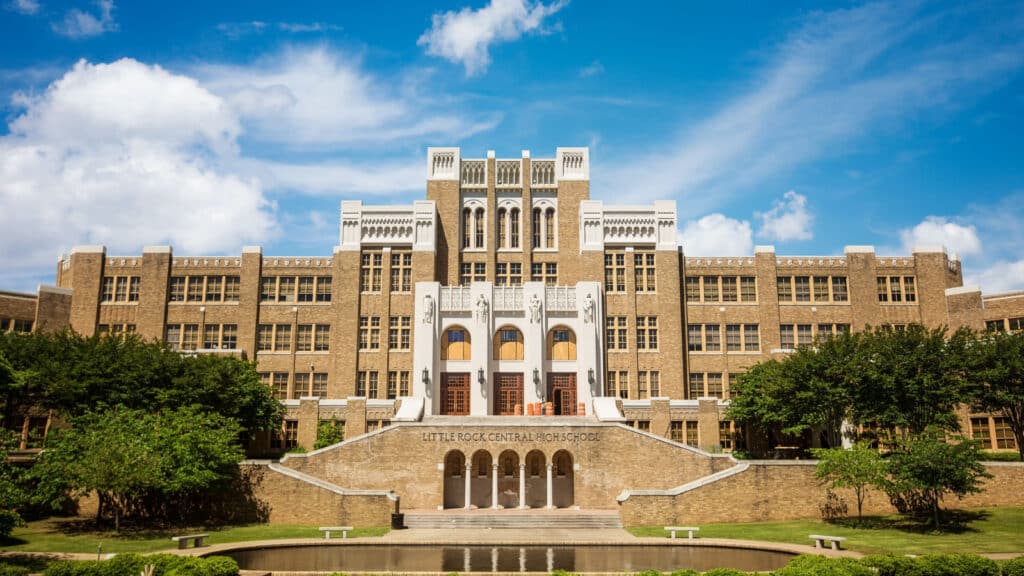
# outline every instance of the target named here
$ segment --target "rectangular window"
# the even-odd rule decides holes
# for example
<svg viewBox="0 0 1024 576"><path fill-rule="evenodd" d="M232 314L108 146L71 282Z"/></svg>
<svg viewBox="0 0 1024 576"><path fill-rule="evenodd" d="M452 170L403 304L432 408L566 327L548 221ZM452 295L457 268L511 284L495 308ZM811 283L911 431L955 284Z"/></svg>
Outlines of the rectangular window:
<svg viewBox="0 0 1024 576"><path fill-rule="evenodd" d="M460 269L460 281L462 285L467 285L476 282L481 282L486 281L486 263L462 263Z"/></svg>
<svg viewBox="0 0 1024 576"><path fill-rule="evenodd" d="M320 325L315 325L314 330L314 335L313 350L317 352L322 352L329 351L330 347L330 325L324 324Z"/></svg>
<svg viewBox="0 0 1024 576"><path fill-rule="evenodd" d="M719 302L719 276L702 276L703 288L703 302Z"/></svg>
<svg viewBox="0 0 1024 576"><path fill-rule="evenodd" d="M995 417L993 420L995 435L995 439L996 449L1017 449L1016 441L1008 418L1002 417Z"/></svg>
<svg viewBox="0 0 1024 576"><path fill-rule="evenodd" d="M105 276L102 281L101 288L101 302L138 302L139 285L140 279L136 276Z"/></svg>
<svg viewBox="0 0 1024 576"><path fill-rule="evenodd" d="M830 301L829 290L829 276L815 276L813 279L814 301L817 302L826 302Z"/></svg>
<svg viewBox="0 0 1024 576"><path fill-rule="evenodd" d="M684 422L682 421L674 420L670 422L669 438L674 441L680 443L684 442Z"/></svg>
<svg viewBox="0 0 1024 576"><path fill-rule="evenodd" d="M1013 331L1024 330L1024 317L1018 317L1016 318L1010 318L1007 320L1008 330Z"/></svg>
<svg viewBox="0 0 1024 576"><path fill-rule="evenodd" d="M181 276L174 276L170 278L168 293L168 301L173 302L181 302L185 300L185 277Z"/></svg>
<svg viewBox="0 0 1024 576"><path fill-rule="evenodd" d="M283 276L279 278L277 301L280 302L296 302L296 277L288 276Z"/></svg>
<svg viewBox="0 0 1024 576"><path fill-rule="evenodd" d="M398 375L397 371L388 371L387 382L386 399L393 399L397 398L398 388Z"/></svg>
<svg viewBox="0 0 1024 576"><path fill-rule="evenodd" d="M684 441L687 446L698 447L698 421L685 421L685 437Z"/></svg>
<svg viewBox="0 0 1024 576"><path fill-rule="evenodd" d="M796 345L795 334L795 326L791 324L787 324L785 325L780 325L780 345L782 349L794 349Z"/></svg>
<svg viewBox="0 0 1024 576"><path fill-rule="evenodd" d="M383 257L381 252L364 252L361 256L360 279L360 290L363 292L380 292L381 288L382 266L382 259Z"/></svg>
<svg viewBox="0 0 1024 576"><path fill-rule="evenodd" d="M289 450L297 446L298 429L298 420L286 420L284 423L284 443L283 447L285 450Z"/></svg>
<svg viewBox="0 0 1024 576"><path fill-rule="evenodd" d="M296 373L294 376L294 384L292 390L291 399L298 400L305 396L309 396L310 378L310 373Z"/></svg>
<svg viewBox="0 0 1024 576"><path fill-rule="evenodd" d="M883 303L889 301L888 285L886 277L877 277L876 280L877 289L878 301Z"/></svg>
<svg viewBox="0 0 1024 576"><path fill-rule="evenodd" d="M114 292L115 278L108 276L103 278L101 292L101 302L110 302L114 301Z"/></svg>
<svg viewBox="0 0 1024 576"><path fill-rule="evenodd" d="M605 292L623 292L626 290L625 277L625 253L605 253Z"/></svg>
<svg viewBox="0 0 1024 576"><path fill-rule="evenodd" d="M689 373L688 389L689 399L693 400L704 396L704 377L703 373Z"/></svg>
<svg viewBox="0 0 1024 576"><path fill-rule="evenodd" d="M328 373L314 373L313 375L311 395L322 398L327 397L328 387Z"/></svg>
<svg viewBox="0 0 1024 576"><path fill-rule="evenodd" d="M169 345L172 350L180 350L181 324L167 324L165 331L165 342Z"/></svg>
<svg viewBox="0 0 1024 576"><path fill-rule="evenodd" d="M400 371L399 376L399 393L400 397L410 397L410 371Z"/></svg>
<svg viewBox="0 0 1024 576"><path fill-rule="evenodd" d="M274 351L283 352L287 352L291 350L291 324L275 324Z"/></svg>
<svg viewBox="0 0 1024 576"><path fill-rule="evenodd" d="M129 278L129 283L128 302L136 302L139 300L140 284L140 277L133 276Z"/></svg>
<svg viewBox="0 0 1024 576"><path fill-rule="evenodd" d="M1005 329L1003 320L992 320L990 321L986 321L986 331L1004 331Z"/></svg>
<svg viewBox="0 0 1024 576"><path fill-rule="evenodd" d="M296 326L296 351L301 352L312 351L313 329L313 325L309 324L301 324Z"/></svg>
<svg viewBox="0 0 1024 576"><path fill-rule="evenodd" d="M807 302L811 300L810 283L810 278L806 276L798 276L794 277L794 291L795 301L800 302Z"/></svg>
<svg viewBox="0 0 1024 576"><path fill-rule="evenodd" d="M116 280L114 301L119 302L126 302L127 300L128 277L117 277Z"/></svg>
<svg viewBox="0 0 1024 576"><path fill-rule="evenodd" d="M721 343L720 326L708 324L704 326L705 334L705 351L721 351Z"/></svg>
<svg viewBox="0 0 1024 576"><path fill-rule="evenodd" d="M696 302L700 301L700 277L692 276L686 276L685 280L686 302Z"/></svg>
<svg viewBox="0 0 1024 576"><path fill-rule="evenodd" d="M184 324L182 327L182 336L181 349L186 350L195 350L198 344L199 330L199 324Z"/></svg>
<svg viewBox="0 0 1024 576"><path fill-rule="evenodd" d="M272 374L273 382L273 389L275 398L281 400L286 400L288 397L288 391L289 387L288 382L288 373L276 372Z"/></svg>
<svg viewBox="0 0 1024 576"><path fill-rule="evenodd" d="M394 350L408 350L410 346L411 316L393 316L389 318L389 349Z"/></svg>
<svg viewBox="0 0 1024 576"><path fill-rule="evenodd" d="M792 289L792 282L791 284L792 277L786 276L781 276L777 278L777 286L778 300L781 302L789 302L793 300Z"/></svg>
<svg viewBox="0 0 1024 576"><path fill-rule="evenodd" d="M203 349L218 349L219 347L220 326L215 324L208 324L204 326L203 333Z"/></svg>
<svg viewBox="0 0 1024 576"><path fill-rule="evenodd" d="M240 293L240 276L224 276L224 302L238 302Z"/></svg>
<svg viewBox="0 0 1024 576"><path fill-rule="evenodd" d="M269 351L273 349L273 325L269 324L259 324L257 331L257 351Z"/></svg>
<svg viewBox="0 0 1024 576"><path fill-rule="evenodd" d="M207 276L206 281L205 302L219 302L222 300L223 278L219 276Z"/></svg>
<svg viewBox="0 0 1024 576"><path fill-rule="evenodd" d="M363 371L359 371L357 374L356 389L356 396L361 397L366 397L367 382L368 378L367 376L367 372Z"/></svg>
<svg viewBox="0 0 1024 576"><path fill-rule="evenodd" d="M378 350L380 346L380 317L376 316L360 316L358 340L360 350Z"/></svg>
<svg viewBox="0 0 1024 576"><path fill-rule="evenodd" d="M728 324L726 327L726 351L733 351L737 352L742 350L741 325L737 324Z"/></svg>
<svg viewBox="0 0 1024 576"><path fill-rule="evenodd" d="M238 329L236 324L224 324L222 327L221 348L224 349L234 350L238 348L237 338L238 340Z"/></svg>
<svg viewBox="0 0 1024 576"><path fill-rule="evenodd" d="M757 324L744 324L744 352L755 352L759 351L759 333Z"/></svg>
<svg viewBox="0 0 1024 576"><path fill-rule="evenodd" d="M658 341L657 316L638 316L636 321L637 323L637 348L640 350L658 350Z"/></svg>
<svg viewBox="0 0 1024 576"><path fill-rule="evenodd" d="M391 269L390 286L392 292L400 292L404 293L411 292L412 253L404 251L402 252L392 252L391 257Z"/></svg>
<svg viewBox="0 0 1024 576"><path fill-rule="evenodd" d="M901 277L895 276L889 278L890 298L891 302L895 303L903 300L902 296L902 292L900 278Z"/></svg>
<svg viewBox="0 0 1024 576"><path fill-rule="evenodd" d="M733 436L731 422L729 421L719 421L719 444L722 450L731 450L733 446Z"/></svg>
<svg viewBox="0 0 1024 576"><path fill-rule="evenodd" d="M797 346L804 346L809 345L813 342L812 331L812 326L808 324L797 325Z"/></svg>
<svg viewBox="0 0 1024 576"><path fill-rule="evenodd" d="M553 286L557 285L558 280L557 263L552 262L540 263L535 262L531 266L531 281L536 281L543 282L548 286Z"/></svg>
<svg viewBox="0 0 1024 576"><path fill-rule="evenodd" d="M638 252L634 254L634 268L635 290L638 292L656 292L655 264L655 254L651 252Z"/></svg>
<svg viewBox="0 0 1024 576"><path fill-rule="evenodd" d="M369 398L379 398L378 389L379 385L378 372L373 371L368 373L369 377L368 381L367 396Z"/></svg>
<svg viewBox="0 0 1024 576"><path fill-rule="evenodd" d="M518 286L522 284L522 263L512 262L514 263L496 263L496 273L495 284L499 286Z"/></svg>
<svg viewBox="0 0 1024 576"><path fill-rule="evenodd" d="M737 278L732 276L723 276L721 289L722 298L722 302L738 302L737 282Z"/></svg>
<svg viewBox="0 0 1024 576"><path fill-rule="evenodd" d="M989 418L985 417L981 417L977 418L970 418L971 432L973 439L978 441L982 444L981 449L990 449L991 445L991 435L989 427Z"/></svg>
<svg viewBox="0 0 1024 576"><path fill-rule="evenodd" d="M757 298L756 291L756 278L752 276L744 276L740 278L740 285L741 301L746 302L756 302Z"/></svg>
<svg viewBox="0 0 1024 576"><path fill-rule="evenodd" d="M688 350L698 352L703 350L702 325L698 324L687 324L687 336Z"/></svg>
<svg viewBox="0 0 1024 576"><path fill-rule="evenodd" d="M637 390L638 394L637 399L649 399L648 382L648 373L645 371L638 371L638 385Z"/></svg>
<svg viewBox="0 0 1024 576"><path fill-rule="evenodd" d="M262 277L260 283L260 302L271 302L276 300L276 291L277 277Z"/></svg>
<svg viewBox="0 0 1024 576"><path fill-rule="evenodd" d="M298 290L297 301L304 303L313 302L314 298L314 278L309 276L298 277Z"/></svg>
<svg viewBox="0 0 1024 576"><path fill-rule="evenodd" d="M627 350L627 336L626 332L627 326L627 318L624 316L607 316L606 321L607 349L611 350Z"/></svg>
<svg viewBox="0 0 1024 576"><path fill-rule="evenodd" d="M187 279L188 280L186 302L202 302L204 293L203 278L202 276L188 276Z"/></svg>
<svg viewBox="0 0 1024 576"><path fill-rule="evenodd" d="M332 278L328 276L321 276L316 278L316 302L322 303L331 301L332 289Z"/></svg>
<svg viewBox="0 0 1024 576"><path fill-rule="evenodd" d="M650 396L653 398L660 396L660 371L648 371L649 379L649 384Z"/></svg>
<svg viewBox="0 0 1024 576"><path fill-rule="evenodd" d="M706 393L708 397L723 398L723 381L721 373L707 373L707 389Z"/></svg>
<svg viewBox="0 0 1024 576"><path fill-rule="evenodd" d="M832 298L834 302L845 302L849 299L848 295L847 280L846 276L831 276L832 290Z"/></svg>
<svg viewBox="0 0 1024 576"><path fill-rule="evenodd" d="M903 277L903 284L905 300L907 302L916 302L916 293L915 278L911 276L906 276L908 277Z"/></svg>

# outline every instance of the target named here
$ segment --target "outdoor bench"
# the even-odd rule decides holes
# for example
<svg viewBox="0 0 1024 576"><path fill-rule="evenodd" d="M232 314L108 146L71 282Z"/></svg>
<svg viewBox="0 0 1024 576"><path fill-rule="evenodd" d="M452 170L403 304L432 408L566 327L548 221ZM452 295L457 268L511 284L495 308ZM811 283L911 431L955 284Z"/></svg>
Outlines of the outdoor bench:
<svg viewBox="0 0 1024 576"><path fill-rule="evenodd" d="M823 535L810 535L809 538L814 539L816 548L823 548L823 542L829 542L832 550L840 550L840 543L847 539L844 537L839 537Z"/></svg>
<svg viewBox="0 0 1024 576"><path fill-rule="evenodd" d="M688 527L670 526L666 526L663 530L670 531L671 535L670 538L675 539L677 531L686 531L688 534L688 539L694 539L694 532L699 531L700 527Z"/></svg>
<svg viewBox="0 0 1024 576"><path fill-rule="evenodd" d="M178 543L178 549L186 549L190 541L194 542L194 547L199 548L204 546L204 540L209 534L197 534L193 535L189 535L175 536L170 539Z"/></svg>
<svg viewBox="0 0 1024 576"><path fill-rule="evenodd" d="M353 527L349 526L341 526L339 527L320 527L319 530L325 532L325 539L330 539L330 535L332 531L342 533L342 539L347 538L347 532L353 530Z"/></svg>

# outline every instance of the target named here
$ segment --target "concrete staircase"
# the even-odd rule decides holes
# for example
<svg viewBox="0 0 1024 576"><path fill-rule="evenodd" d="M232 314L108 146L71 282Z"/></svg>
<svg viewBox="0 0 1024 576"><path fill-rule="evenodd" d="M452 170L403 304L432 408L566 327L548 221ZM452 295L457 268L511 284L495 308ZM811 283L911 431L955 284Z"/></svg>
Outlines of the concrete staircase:
<svg viewBox="0 0 1024 576"><path fill-rule="evenodd" d="M437 529L450 528L475 529L594 529L623 528L618 511L540 510L469 510L439 512L425 511L411 511L404 513L405 528Z"/></svg>

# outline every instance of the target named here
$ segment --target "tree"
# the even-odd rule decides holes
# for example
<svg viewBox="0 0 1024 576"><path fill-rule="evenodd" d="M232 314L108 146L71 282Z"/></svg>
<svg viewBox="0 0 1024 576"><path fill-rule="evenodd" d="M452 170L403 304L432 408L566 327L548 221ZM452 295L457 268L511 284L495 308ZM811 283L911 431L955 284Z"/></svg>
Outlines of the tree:
<svg viewBox="0 0 1024 576"><path fill-rule="evenodd" d="M887 491L898 510L909 512L930 512L935 528L939 527L940 502L946 494L955 494L959 499L968 494L981 492L982 479L991 477L981 462L977 443L963 438L951 438L952 442L947 442L940 437L936 429L931 428L923 433L898 442L897 448L890 457L890 481Z"/></svg>
<svg viewBox="0 0 1024 576"><path fill-rule="evenodd" d="M1006 418L1014 435L1019 453L1024 460L1024 331L1014 333L992 332L986 334L971 346L973 372L975 384L971 392L972 399L971 404L978 410L994 413Z"/></svg>
<svg viewBox="0 0 1024 576"><path fill-rule="evenodd" d="M344 441L344 422L339 422L335 416L329 421L322 421L318 424L317 433L317 437L314 444L314 450L315 450Z"/></svg>
<svg viewBox="0 0 1024 576"><path fill-rule="evenodd" d="M877 450L865 442L859 442L850 449L837 448L811 450L814 457L819 459L816 470L816 477L829 481L832 488L851 488L856 495L858 522L862 519L863 502L868 490L873 487L884 488L887 477L887 463L881 456Z"/></svg>
<svg viewBox="0 0 1024 576"><path fill-rule="evenodd" d="M9 430L0 428L0 538L6 538L15 527L22 524L22 519L17 510L26 503L27 496L21 486L21 472L8 461L8 451L17 445L17 436Z"/></svg>
<svg viewBox="0 0 1024 576"><path fill-rule="evenodd" d="M122 518L133 509L144 505L145 497L155 493L167 498L192 490L200 490L230 476L243 454L236 442L240 427L233 420L214 414L202 412L192 407L158 413L129 409L122 406L101 412L88 413L73 420L72 426L57 433L32 470L32 477L40 483L35 497L42 502L61 502L60 496L69 490L76 496L96 492L100 500L97 522L107 513L113 517L115 530L119 530Z"/></svg>

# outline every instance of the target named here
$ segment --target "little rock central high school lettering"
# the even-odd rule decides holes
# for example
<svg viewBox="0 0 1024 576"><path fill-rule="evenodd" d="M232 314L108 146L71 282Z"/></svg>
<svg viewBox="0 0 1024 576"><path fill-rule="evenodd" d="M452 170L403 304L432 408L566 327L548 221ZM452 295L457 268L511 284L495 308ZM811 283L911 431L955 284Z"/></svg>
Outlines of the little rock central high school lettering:
<svg viewBox="0 0 1024 576"><path fill-rule="evenodd" d="M434 443L470 442L485 443L483 442L518 443L532 444L550 442L565 443L600 442L600 434L595 432L547 432L517 431L495 432L423 432L421 436L422 441Z"/></svg>

